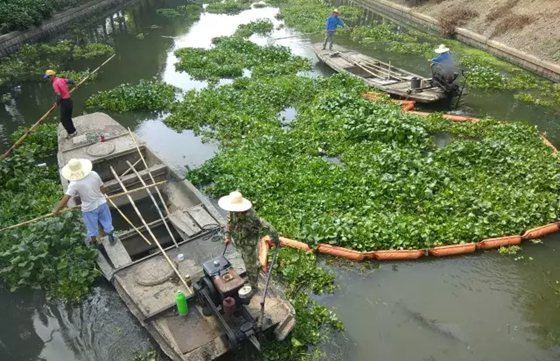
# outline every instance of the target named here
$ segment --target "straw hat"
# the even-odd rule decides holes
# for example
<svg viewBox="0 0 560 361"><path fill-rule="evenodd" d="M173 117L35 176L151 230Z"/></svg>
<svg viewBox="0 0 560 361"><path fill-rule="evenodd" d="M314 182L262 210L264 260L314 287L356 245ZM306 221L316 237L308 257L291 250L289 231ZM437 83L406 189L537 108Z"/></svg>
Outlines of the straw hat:
<svg viewBox="0 0 560 361"><path fill-rule="evenodd" d="M87 159L72 159L61 169L61 173L64 178L70 181L76 181L82 179L88 175L92 170L92 162Z"/></svg>
<svg viewBox="0 0 560 361"><path fill-rule="evenodd" d="M227 211L234 212L244 212L252 208L252 203L247 199L243 197L239 191L233 191L228 196L224 196L219 199L218 204L221 208Z"/></svg>
<svg viewBox="0 0 560 361"><path fill-rule="evenodd" d="M445 44L440 44L439 47L434 50L436 53L441 54L449 51L451 50L444 45Z"/></svg>

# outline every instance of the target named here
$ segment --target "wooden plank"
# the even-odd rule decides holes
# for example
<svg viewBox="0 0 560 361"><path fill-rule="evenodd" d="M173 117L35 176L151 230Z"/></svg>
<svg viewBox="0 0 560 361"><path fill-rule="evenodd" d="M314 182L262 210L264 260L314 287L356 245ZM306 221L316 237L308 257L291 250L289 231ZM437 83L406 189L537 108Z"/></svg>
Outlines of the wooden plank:
<svg viewBox="0 0 560 361"><path fill-rule="evenodd" d="M186 234L190 237L200 232L201 230L191 217L190 217L181 210L179 209L169 214L169 219L173 225L179 230Z"/></svg>
<svg viewBox="0 0 560 361"><path fill-rule="evenodd" d="M213 218L206 210L202 205L197 205L187 210L187 212L196 222L201 229L207 228L213 225L218 226L220 225L218 221Z"/></svg>
<svg viewBox="0 0 560 361"><path fill-rule="evenodd" d="M111 262L115 268L119 268L127 265L132 262L131 258L119 239L116 239L116 241L112 246L109 242L108 237L101 237L100 239L108 255Z"/></svg>

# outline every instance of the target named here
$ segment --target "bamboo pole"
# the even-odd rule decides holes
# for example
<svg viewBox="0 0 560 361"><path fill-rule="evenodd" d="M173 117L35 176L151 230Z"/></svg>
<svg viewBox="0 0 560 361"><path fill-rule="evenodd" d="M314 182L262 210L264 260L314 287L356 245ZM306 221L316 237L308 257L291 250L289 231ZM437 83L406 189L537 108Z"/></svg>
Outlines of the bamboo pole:
<svg viewBox="0 0 560 361"><path fill-rule="evenodd" d="M165 217L162 213L157 203L157 202L149 188L144 188L151 199L155 206L157 210L159 215L165 226L165 227L170 235L172 240L175 245L176 248L178 248L178 245L176 240L166 221L165 222ZM140 181L144 187L146 187L146 184L142 177L130 162L127 160L126 162Z"/></svg>
<svg viewBox="0 0 560 361"><path fill-rule="evenodd" d="M145 227L162 254L181 282L185 287L189 294L193 294L192 289L188 285L183 277L179 272L155 236L145 220L138 209L134 201L130 195L127 196L132 206ZM125 186L120 179L118 175L112 166L110 168L113 175L125 193L127 190Z"/></svg>
<svg viewBox="0 0 560 361"><path fill-rule="evenodd" d="M130 128L127 128L132 139L135 145L136 149L143 164L152 182L152 185L156 183L152 173L149 168L147 163L137 142L134 134L131 130ZM170 213L168 208L158 187L155 187L157 193L165 211L167 217L169 217ZM177 242L175 242L175 240L173 236L172 237L174 242L177 247Z"/></svg>
<svg viewBox="0 0 560 361"><path fill-rule="evenodd" d="M120 176L121 178L128 174L132 169L130 168L126 169ZM140 159L136 160L133 164L133 166L135 166L142 160Z"/></svg>
<svg viewBox="0 0 560 361"><path fill-rule="evenodd" d="M28 129L25 132L1 157L0 155L0 160L5 159L14 149L18 147L33 130L40 125L43 120L47 118L50 113L58 106L55 102L51 107L41 118ZM114 54L106 60L99 66L86 76L70 90L70 94L77 89L92 75L97 72L100 68L110 61L117 54Z"/></svg>
<svg viewBox="0 0 560 361"><path fill-rule="evenodd" d="M36 222L43 219L54 216L52 212L29 220L13 225L0 229L0 232L3 231L15 228L32 223ZM114 199L126 195L135 193L144 189L154 187L166 183L166 181L161 181L154 184L143 187L138 188L125 192L118 193L111 196L107 197L107 199ZM79 204L78 206L69 207L62 210L60 213L80 208Z"/></svg>
<svg viewBox="0 0 560 361"><path fill-rule="evenodd" d="M151 245L151 243L144 235L130 220L116 205L113 201L113 200L108 197L106 197L106 198L113 208L116 209L121 216L137 233L139 235L146 241L148 245Z"/></svg>

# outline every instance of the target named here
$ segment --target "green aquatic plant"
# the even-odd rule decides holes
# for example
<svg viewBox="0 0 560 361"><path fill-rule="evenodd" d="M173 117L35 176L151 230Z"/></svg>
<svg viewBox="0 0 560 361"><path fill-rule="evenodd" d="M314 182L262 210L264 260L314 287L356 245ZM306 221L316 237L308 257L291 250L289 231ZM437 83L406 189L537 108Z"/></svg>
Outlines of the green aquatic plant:
<svg viewBox="0 0 560 361"><path fill-rule="evenodd" d="M33 224L0 232L0 283L12 290L24 287L45 290L50 297L77 300L86 295L99 274L95 266L97 253L83 244L84 233L79 214L72 212L66 212L59 217L46 219ZM57 167L41 163L33 156L33 152L42 157L53 155L52 134L54 130L49 125L41 128L25 142L35 144L22 146L10 157L0 161L0 229L50 212L62 194Z"/></svg>
<svg viewBox="0 0 560 361"><path fill-rule="evenodd" d="M498 249L498 253L501 255L517 255L523 249L519 246L518 246L512 245L514 246L504 247L503 246Z"/></svg>
<svg viewBox="0 0 560 361"><path fill-rule="evenodd" d="M401 112L396 105L362 99L363 87L354 80L338 75L328 79L247 79L242 83L190 94L179 108L185 115L172 118L174 126L185 125L221 142L225 146L216 157L188 175L197 185L207 185L206 191L215 196L226 194L232 188L239 189L256 202L258 210L285 235L313 244L323 242L360 250L424 248L438 245L477 241L484 238L520 232L525 229L555 220L559 212L559 162L542 142L536 128L520 123L503 123L486 119L477 124L456 124L434 118L428 120ZM296 107L297 117L285 129L274 113L287 106ZM441 132L453 134L452 142L443 147L437 147L433 139ZM290 84L291 97L270 98L283 83ZM185 116L196 113L195 121Z"/></svg>
<svg viewBox="0 0 560 361"><path fill-rule="evenodd" d="M76 60L89 60L107 56L114 52L113 48L105 44L95 43L91 43L83 45L78 45L73 42L68 40L51 43L40 43L29 45L25 45L15 54L0 59L0 85L26 81L42 81L42 75L47 68L54 69L60 74L72 75L83 75L87 73L87 70L69 70L70 64Z"/></svg>
<svg viewBox="0 0 560 361"><path fill-rule="evenodd" d="M308 59L292 55L288 48L280 46L270 46L262 47L250 41L237 36L231 37L221 37L213 39L215 45L212 49L192 48L182 48L175 52L180 61L175 64L176 69L189 73L194 79L203 80L222 78L235 78L243 75L244 70L253 70L256 76L264 74L274 75L295 73L299 71L312 69Z"/></svg>
<svg viewBox="0 0 560 361"><path fill-rule="evenodd" d="M229 14L231 15L240 13L242 11L250 8L250 2L239 0L226 0L222 2L215 2L208 4L205 10L210 13L223 14Z"/></svg>
<svg viewBox="0 0 560 361"><path fill-rule="evenodd" d="M39 156L43 155L47 156L56 152L58 144L57 133L57 129L58 125L53 123L43 123L34 129L27 137L25 142L23 142L21 146L17 148L17 152L24 153L29 152L33 154L37 154ZM10 136L11 141L14 142L17 140L27 131L28 127L21 126L13 132Z"/></svg>
<svg viewBox="0 0 560 361"><path fill-rule="evenodd" d="M161 111L169 109L172 105L175 99L176 88L163 82L156 80L147 80L141 79L138 84L122 84L110 90L105 91L101 91L93 95L86 101L86 105L92 108L96 108L118 112L137 111Z"/></svg>
<svg viewBox="0 0 560 361"><path fill-rule="evenodd" d="M273 30L273 25L271 21L267 19L261 19L259 20L253 21L246 24L241 24L238 28L234 34L234 36L238 36L242 37L247 38L254 34L265 35L269 33Z"/></svg>

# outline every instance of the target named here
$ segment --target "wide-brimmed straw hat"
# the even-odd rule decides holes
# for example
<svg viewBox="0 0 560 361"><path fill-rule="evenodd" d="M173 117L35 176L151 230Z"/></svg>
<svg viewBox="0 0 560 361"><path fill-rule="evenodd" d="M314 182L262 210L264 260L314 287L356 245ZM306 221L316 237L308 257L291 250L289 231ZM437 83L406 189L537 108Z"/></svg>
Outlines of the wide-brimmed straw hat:
<svg viewBox="0 0 560 361"><path fill-rule="evenodd" d="M70 181L76 181L82 179L88 175L92 170L92 162L87 159L72 159L61 169L61 173L64 178Z"/></svg>
<svg viewBox="0 0 560 361"><path fill-rule="evenodd" d="M434 50L435 52L439 54L444 53L450 51L450 49L443 44L440 44L439 47Z"/></svg>
<svg viewBox="0 0 560 361"><path fill-rule="evenodd" d="M223 209L227 211L234 212L243 212L248 210L252 208L252 203L247 199L243 197L239 191L232 191L229 195L221 197L218 202L218 205Z"/></svg>

